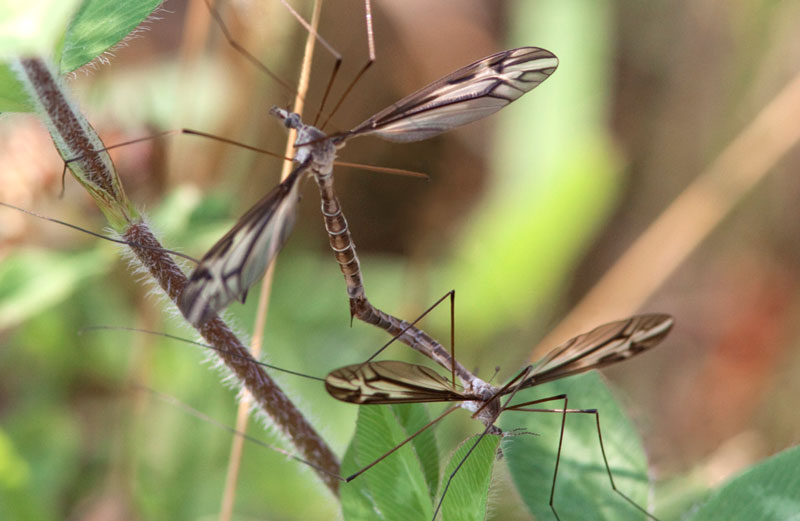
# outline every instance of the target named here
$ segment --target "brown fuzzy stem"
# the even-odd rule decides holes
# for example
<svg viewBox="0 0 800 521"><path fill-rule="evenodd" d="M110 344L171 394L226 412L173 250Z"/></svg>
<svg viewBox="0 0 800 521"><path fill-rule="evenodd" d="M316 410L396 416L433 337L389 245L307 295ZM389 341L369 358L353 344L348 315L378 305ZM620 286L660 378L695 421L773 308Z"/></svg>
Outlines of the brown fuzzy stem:
<svg viewBox="0 0 800 521"><path fill-rule="evenodd" d="M81 161L70 161L69 167L75 177L90 193L116 230L123 230L122 235L138 259L172 301L176 302L187 281L186 276L139 217L125 196L121 181L99 137L75 104L70 102L68 94L51 68L39 58L18 60L16 68L20 80L25 85L38 112L47 126L59 152L66 161L81 156ZM301 413L254 359L223 320L215 318L206 323L200 330L201 335L214 347L218 355L239 380L260 407L290 440L300 455L318 474L336 496L341 479L338 459Z"/></svg>
<svg viewBox="0 0 800 521"><path fill-rule="evenodd" d="M26 88L37 113L45 124L59 153L65 161L74 158L82 158L69 164L74 177L89 193L106 216L114 229L122 230L125 224L139 217L125 195L121 181L102 142L94 130L75 104L71 102L57 75L45 61L40 58L25 58L11 63L17 72L17 77Z"/></svg>
<svg viewBox="0 0 800 521"><path fill-rule="evenodd" d="M251 357L248 351L221 318L214 318L205 323L199 330L204 339L218 349L217 353L228 368L232 371L262 409L290 440L301 455L317 472L325 484L338 496L340 469L338 460L332 451L278 386ZM131 246L137 258L156 280L171 300L176 301L188 279L169 255L159 250L160 244L144 223L130 225L123 238L146 248Z"/></svg>

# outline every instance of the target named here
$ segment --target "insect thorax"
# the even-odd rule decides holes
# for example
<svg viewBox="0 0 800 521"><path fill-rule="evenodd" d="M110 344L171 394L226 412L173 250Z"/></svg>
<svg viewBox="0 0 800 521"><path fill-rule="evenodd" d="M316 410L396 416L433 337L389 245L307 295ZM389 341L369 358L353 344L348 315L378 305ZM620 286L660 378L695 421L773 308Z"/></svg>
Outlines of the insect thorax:
<svg viewBox="0 0 800 521"><path fill-rule="evenodd" d="M311 169L318 180L330 176L336 155L336 146L333 142L325 133L313 126L303 123L299 115L273 106L271 113L281 119L286 127L297 131L297 136L295 142L296 151L294 161L301 164L311 160Z"/></svg>
<svg viewBox="0 0 800 521"><path fill-rule="evenodd" d="M480 398L479 400L464 401L461 406L473 413L479 411L476 417L487 426L493 423L499 414L501 409L500 399L497 388L475 376L466 388L466 394Z"/></svg>

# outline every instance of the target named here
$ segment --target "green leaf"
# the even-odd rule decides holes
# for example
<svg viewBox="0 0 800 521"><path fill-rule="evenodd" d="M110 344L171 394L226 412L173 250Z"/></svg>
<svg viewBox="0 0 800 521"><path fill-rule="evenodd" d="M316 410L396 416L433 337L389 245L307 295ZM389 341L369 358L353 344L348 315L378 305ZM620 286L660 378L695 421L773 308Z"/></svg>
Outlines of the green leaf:
<svg viewBox="0 0 800 521"><path fill-rule="evenodd" d="M554 504L562 521L618 521L647 519L644 515L612 490L601 454L594 414L567 414L563 445L555 490ZM650 489L645 455L638 434L596 371L586 374L538 386L534 396L528 391L514 401L531 400L567 393L569 398L568 409L598 409L606 453L617 488L640 506L646 507ZM538 437L522 435L509 439L505 453L514 482L523 500L538 521L555 519L549 505L561 418L560 414L507 411L502 419L505 430L521 426ZM531 406L535 408L558 409L563 408L563 401L552 401Z"/></svg>
<svg viewBox="0 0 800 521"><path fill-rule="evenodd" d="M727 521L748 521L752 520L767 521L800 521L800 445L784 451L749 469L727 483L712 495L689 519L693 521L714 521L723 519Z"/></svg>
<svg viewBox="0 0 800 521"><path fill-rule="evenodd" d="M49 0L35 0L22 2L9 2L10 6L0 5L0 13L4 14L0 22L0 58L6 60L20 56L38 55L48 57L56 53L56 46L61 42L59 71L63 74L70 72L92 61L125 38L155 10L162 0L86 0L77 7L77 0L67 0L56 2ZM35 109L23 87L6 63L0 63L0 112L30 112Z"/></svg>
<svg viewBox="0 0 800 521"><path fill-rule="evenodd" d="M64 73L72 71L90 62L121 41L146 19L160 4L162 0L144 0L119 2L119 0L85 0L67 28L62 49L60 69Z"/></svg>
<svg viewBox="0 0 800 521"><path fill-rule="evenodd" d="M487 435L477 444L465 461L468 451L477 443L477 436L473 436L462 443L452 456L446 468L443 478L442 489L446 487L447 481L457 466L463 461L446 492L442 505L442 520L447 521L482 521L486 516L488 494L492 471L501 437L496 435Z"/></svg>
<svg viewBox="0 0 800 521"><path fill-rule="evenodd" d="M432 503L426 477L430 475L430 469L424 470L425 465L417 451L418 444L409 443L390 455L350 483L343 486L341 490L342 511L345 520L428 521L432 516ZM376 460L401 443L427 422L427 414L402 410L410 408L424 409L420 404L408 404L388 407L371 405L360 407L355 434L344 458L342 469L344 475L350 475ZM430 453L427 440L420 442L424 453ZM400 421L409 421L409 425L403 425Z"/></svg>
<svg viewBox="0 0 800 521"><path fill-rule="evenodd" d="M436 439L432 428L428 428L414 438L411 442L422 465L425 478L431 499L435 499L439 478L439 454ZM425 406L395 406L393 410L407 433L411 436L422 428L430 421Z"/></svg>

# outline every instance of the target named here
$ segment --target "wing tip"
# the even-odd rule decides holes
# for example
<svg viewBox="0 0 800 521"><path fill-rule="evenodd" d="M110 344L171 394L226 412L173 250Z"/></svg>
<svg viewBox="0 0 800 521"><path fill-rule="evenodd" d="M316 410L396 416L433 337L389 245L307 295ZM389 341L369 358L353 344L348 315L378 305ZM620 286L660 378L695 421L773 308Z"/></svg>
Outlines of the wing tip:
<svg viewBox="0 0 800 521"><path fill-rule="evenodd" d="M631 324L641 331L641 337L634 340L636 347L641 350L648 349L660 343L669 333L672 329L675 323L675 319L672 315L664 313L650 313L633 316Z"/></svg>

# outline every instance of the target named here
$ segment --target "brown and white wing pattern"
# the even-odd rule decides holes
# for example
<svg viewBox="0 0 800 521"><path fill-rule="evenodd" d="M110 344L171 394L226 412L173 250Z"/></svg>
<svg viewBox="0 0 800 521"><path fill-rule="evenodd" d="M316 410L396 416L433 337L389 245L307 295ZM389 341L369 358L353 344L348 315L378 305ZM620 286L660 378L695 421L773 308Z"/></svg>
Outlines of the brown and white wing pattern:
<svg viewBox="0 0 800 521"><path fill-rule="evenodd" d="M465 400L464 396L454 389L448 381L434 371L426 367L399 361L378 361L347 366L335 370L328 374L325 380L326 389L331 396L341 401L359 404L385 404L456 401Z"/></svg>
<svg viewBox="0 0 800 521"><path fill-rule="evenodd" d="M523 47L494 54L464 67L417 91L374 115L344 135L343 139L356 135L372 134L390 141L407 142L425 139L492 114L537 86L554 72L558 64L556 56L547 50L534 47Z"/></svg>
<svg viewBox="0 0 800 521"><path fill-rule="evenodd" d="M189 322L196 326L202 325L234 300L244 301L248 290L264 273L268 265L288 239L296 220L300 181L308 169L302 165L242 216L233 228L229 231L207 252L193 272L178 300L178 307Z"/></svg>
<svg viewBox="0 0 800 521"><path fill-rule="evenodd" d="M573 338L555 348L536 364L530 377L522 384L521 388L528 387L594 369L602 368L630 358L657 345L669 333L675 321L672 316L664 314L644 314L602 325L588 332Z"/></svg>

